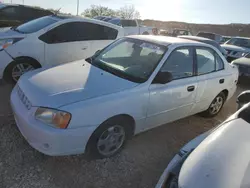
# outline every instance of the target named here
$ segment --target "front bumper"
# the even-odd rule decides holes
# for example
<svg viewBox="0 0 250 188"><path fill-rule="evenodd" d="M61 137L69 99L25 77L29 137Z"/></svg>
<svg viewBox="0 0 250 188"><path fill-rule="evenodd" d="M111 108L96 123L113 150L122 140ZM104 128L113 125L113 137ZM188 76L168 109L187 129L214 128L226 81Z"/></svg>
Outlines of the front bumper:
<svg viewBox="0 0 250 188"><path fill-rule="evenodd" d="M74 128L69 128L64 130L51 127L40 122L35 119L34 116L35 110L38 108L33 107L29 110L26 108L19 98L16 91L16 86L11 94L11 104L17 126L24 137L31 146L42 153L52 156L70 155L84 153L88 141L95 129L95 127L85 127L73 129Z"/></svg>
<svg viewBox="0 0 250 188"><path fill-rule="evenodd" d="M157 188L164 188L166 186L167 180L168 180L170 176L172 171L175 168L176 164L177 166L180 162L181 164L182 158L179 154L176 154L172 160L170 162L167 167L164 171L159 180L156 186L154 187Z"/></svg>
<svg viewBox="0 0 250 188"><path fill-rule="evenodd" d="M12 57L7 53L5 52L7 51L4 50L0 51L0 79L4 78L3 77L4 71L5 69L8 65L9 64L13 61Z"/></svg>

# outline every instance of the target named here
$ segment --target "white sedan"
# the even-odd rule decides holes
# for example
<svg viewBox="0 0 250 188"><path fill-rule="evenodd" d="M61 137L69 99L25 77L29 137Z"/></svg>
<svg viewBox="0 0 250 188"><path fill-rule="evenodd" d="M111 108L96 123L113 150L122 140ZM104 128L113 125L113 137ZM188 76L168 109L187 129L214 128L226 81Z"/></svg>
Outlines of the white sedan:
<svg viewBox="0 0 250 188"><path fill-rule="evenodd" d="M118 26L105 22L93 19L89 19L80 17L54 15L52 16L48 16L33 20L17 27L13 27L9 29L0 30L0 77L9 82L16 82L22 74L34 69L42 67L51 67L92 56L98 50L100 50L105 47L116 39L124 36L124 29Z"/></svg>
<svg viewBox="0 0 250 188"><path fill-rule="evenodd" d="M220 125L205 133L200 135L188 143L176 154L167 167L161 177L156 186L156 188L250 188L250 170L249 166L250 158L250 152L249 145L250 139L249 135L250 131L250 103L244 106ZM248 97L248 103L250 98Z"/></svg>
<svg viewBox="0 0 250 188"><path fill-rule="evenodd" d="M85 153L98 158L110 157L120 151L125 143L131 136L166 123L171 122L201 112L205 116L211 117L217 115L226 101L231 98L235 91L238 77L238 72L237 68L227 63L223 55L215 48L206 44L177 38L158 36L140 36L125 37L116 41L102 50L96 53L93 57L48 69L40 69L24 74L11 93L11 102L17 126L32 147L47 155L64 155Z"/></svg>

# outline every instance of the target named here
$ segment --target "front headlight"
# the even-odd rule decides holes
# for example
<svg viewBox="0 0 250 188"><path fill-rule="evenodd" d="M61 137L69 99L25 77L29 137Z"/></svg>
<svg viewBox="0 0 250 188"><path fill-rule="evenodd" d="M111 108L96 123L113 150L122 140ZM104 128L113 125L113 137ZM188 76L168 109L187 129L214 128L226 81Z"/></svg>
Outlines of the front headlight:
<svg viewBox="0 0 250 188"><path fill-rule="evenodd" d="M235 55L239 57L242 57L246 55L246 53L244 52L237 52Z"/></svg>
<svg viewBox="0 0 250 188"><path fill-rule="evenodd" d="M41 108L38 108L35 114L35 118L40 121L53 127L61 129L65 129L67 128L71 118L71 114L67 112L53 109L40 107Z"/></svg>
<svg viewBox="0 0 250 188"><path fill-rule="evenodd" d="M7 48L8 47L21 40L23 38L17 38L15 39L0 39L0 51Z"/></svg>

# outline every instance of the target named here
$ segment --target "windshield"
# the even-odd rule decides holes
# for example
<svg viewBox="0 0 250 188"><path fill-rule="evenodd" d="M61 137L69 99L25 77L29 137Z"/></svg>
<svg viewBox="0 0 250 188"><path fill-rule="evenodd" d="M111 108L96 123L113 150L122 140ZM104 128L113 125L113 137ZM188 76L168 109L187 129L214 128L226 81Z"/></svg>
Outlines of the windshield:
<svg viewBox="0 0 250 188"><path fill-rule="evenodd" d="M150 76L164 55L167 47L152 43L140 40L128 38L124 38L115 42L102 51L92 59L92 64L102 69L115 75L134 82L141 83L146 81Z"/></svg>
<svg viewBox="0 0 250 188"><path fill-rule="evenodd" d="M121 25L121 20L119 19L111 19L113 20L109 20L108 22L119 26Z"/></svg>
<svg viewBox="0 0 250 188"><path fill-rule="evenodd" d="M229 44L241 47L250 48L250 39L244 38L234 38L230 39L227 43L226 41L226 44Z"/></svg>
<svg viewBox="0 0 250 188"><path fill-rule="evenodd" d="M25 33L27 34L29 33L33 33L38 31L52 24L56 23L59 19L55 19L55 18L51 16L47 16L45 17L39 18L26 23L21 25L16 28L13 29L21 33Z"/></svg>

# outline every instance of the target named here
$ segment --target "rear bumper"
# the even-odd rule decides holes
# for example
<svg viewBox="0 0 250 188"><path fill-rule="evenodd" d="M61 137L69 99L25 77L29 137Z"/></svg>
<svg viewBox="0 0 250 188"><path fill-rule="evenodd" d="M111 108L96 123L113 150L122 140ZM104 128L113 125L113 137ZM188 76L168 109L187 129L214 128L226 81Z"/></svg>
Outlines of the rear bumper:
<svg viewBox="0 0 250 188"><path fill-rule="evenodd" d="M33 106L29 111L21 101L18 96L15 87L11 94L11 104L17 126L23 136L31 146L40 152L50 156L54 156L69 155L84 153L88 141L90 137L94 131L96 127L84 127L72 129L68 128L63 130L54 128L44 124L38 121L34 118L34 114L37 108Z"/></svg>
<svg viewBox="0 0 250 188"><path fill-rule="evenodd" d="M0 79L4 78L3 77L4 71L5 69L8 65L9 64L13 61L12 57L8 54L7 55L6 51L2 50L1 52L0 50Z"/></svg>

